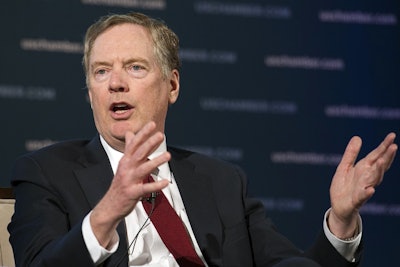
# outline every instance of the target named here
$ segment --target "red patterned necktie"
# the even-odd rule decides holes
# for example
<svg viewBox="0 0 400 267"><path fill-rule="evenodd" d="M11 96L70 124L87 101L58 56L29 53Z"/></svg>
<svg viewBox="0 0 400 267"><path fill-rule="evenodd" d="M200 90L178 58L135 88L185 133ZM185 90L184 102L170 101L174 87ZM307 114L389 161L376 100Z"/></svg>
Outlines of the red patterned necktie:
<svg viewBox="0 0 400 267"><path fill-rule="evenodd" d="M197 254L194 248L189 235L182 221L165 196L162 191L157 193L155 199L151 199L147 198L142 201L144 207L152 222L164 243L170 252L175 258L180 267L196 267L205 266ZM143 182L154 182L153 178L150 176ZM155 200L153 213L151 213L153 204L151 202Z"/></svg>

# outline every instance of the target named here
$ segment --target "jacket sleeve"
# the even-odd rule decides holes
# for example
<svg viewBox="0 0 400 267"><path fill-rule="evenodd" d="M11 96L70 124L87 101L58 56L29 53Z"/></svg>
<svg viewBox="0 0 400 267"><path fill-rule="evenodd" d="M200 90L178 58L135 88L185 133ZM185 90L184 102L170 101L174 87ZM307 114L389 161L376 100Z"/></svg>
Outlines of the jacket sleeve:
<svg viewBox="0 0 400 267"><path fill-rule="evenodd" d="M358 266L362 248L360 245L356 262L349 262L337 252L326 237L323 231L321 230L312 246L305 252L295 247L295 245L284 236L278 232L272 221L266 215L265 208L259 200L254 199L247 197L247 183L245 175L241 169L237 169L238 175L241 181L242 195L242 201L244 208L245 219L248 229L249 238L253 254L254 266L271 266L283 259L291 257L305 256L317 262L322 266L327 267L353 267Z"/></svg>
<svg viewBox="0 0 400 267"><path fill-rule="evenodd" d="M52 174L45 170L33 157L25 156L16 161L12 174L11 182L14 188L16 199L15 211L8 229L10 233L10 241L12 245L17 266L56 266L61 267L66 266L94 266L82 237L81 226L82 221L77 220L72 223L70 211L65 207L59 188L52 183L48 176ZM81 212L82 216L86 212Z"/></svg>

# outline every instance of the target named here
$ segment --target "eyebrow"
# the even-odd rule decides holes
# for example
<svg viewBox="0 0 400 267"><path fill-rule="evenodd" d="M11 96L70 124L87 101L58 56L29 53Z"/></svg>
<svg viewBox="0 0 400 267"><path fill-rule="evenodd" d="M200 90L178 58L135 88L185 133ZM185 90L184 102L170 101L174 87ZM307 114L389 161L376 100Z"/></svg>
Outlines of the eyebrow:
<svg viewBox="0 0 400 267"><path fill-rule="evenodd" d="M131 64L135 62L139 62L143 64L145 64L149 66L151 65L149 61L143 58L137 57L139 58L131 58L124 61L123 62L123 66L125 66ZM105 66L109 67L113 65L113 64L107 61L96 61L91 64L90 67L92 69L96 68L98 66Z"/></svg>
<svg viewBox="0 0 400 267"><path fill-rule="evenodd" d="M112 64L108 62L104 61L97 61L95 62L91 64L90 63L90 68L92 69L98 66L104 65L107 66L111 66Z"/></svg>
<svg viewBox="0 0 400 267"><path fill-rule="evenodd" d="M146 59L138 57L139 58L131 58L125 61L123 61L123 65L125 66L135 62L138 62L143 64L150 65L150 62Z"/></svg>

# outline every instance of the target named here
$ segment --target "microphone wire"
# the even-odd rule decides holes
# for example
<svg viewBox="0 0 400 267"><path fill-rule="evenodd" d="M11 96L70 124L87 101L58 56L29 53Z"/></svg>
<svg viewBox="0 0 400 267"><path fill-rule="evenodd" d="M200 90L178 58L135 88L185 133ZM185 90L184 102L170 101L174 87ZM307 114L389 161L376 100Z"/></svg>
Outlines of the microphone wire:
<svg viewBox="0 0 400 267"><path fill-rule="evenodd" d="M151 201L152 206L147 218L141 226L131 242L130 243L127 249L127 250L126 254L123 254L117 262L115 266L118 267L124 258L132 253L133 253L138 237L141 231L145 228L150 224L149 221L154 211L155 207L155 197L152 196L146 199L146 201ZM131 249L132 246L132 251L133 252L129 253L130 248Z"/></svg>

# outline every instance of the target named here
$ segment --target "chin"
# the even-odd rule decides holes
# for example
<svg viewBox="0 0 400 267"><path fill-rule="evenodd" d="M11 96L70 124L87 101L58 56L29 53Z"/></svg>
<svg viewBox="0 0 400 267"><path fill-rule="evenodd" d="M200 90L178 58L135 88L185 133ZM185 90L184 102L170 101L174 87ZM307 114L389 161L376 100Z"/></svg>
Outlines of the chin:
<svg viewBox="0 0 400 267"><path fill-rule="evenodd" d="M127 122L119 122L114 124L111 130L112 135L119 138L125 138L125 134L129 131L135 133L135 134L141 129L131 123Z"/></svg>

